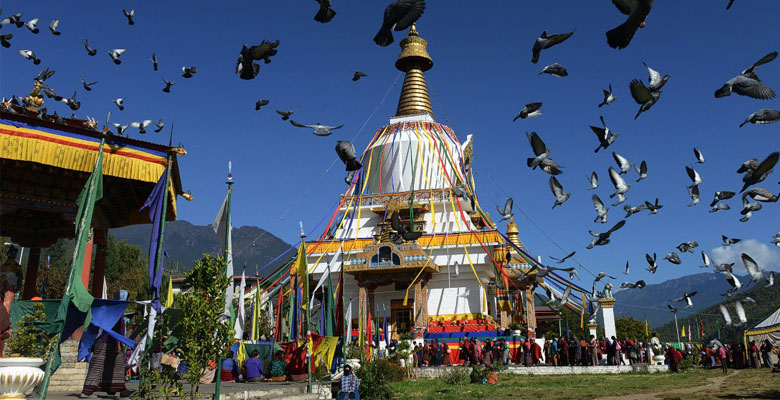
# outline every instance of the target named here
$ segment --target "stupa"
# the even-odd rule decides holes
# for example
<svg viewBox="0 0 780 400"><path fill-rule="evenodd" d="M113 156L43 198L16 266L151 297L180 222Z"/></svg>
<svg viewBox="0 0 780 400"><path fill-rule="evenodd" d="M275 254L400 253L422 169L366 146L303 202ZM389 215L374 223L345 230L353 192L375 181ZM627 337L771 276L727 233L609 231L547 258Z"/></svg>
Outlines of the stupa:
<svg viewBox="0 0 780 400"><path fill-rule="evenodd" d="M496 225L480 205L476 192L472 166L474 162L474 135L468 135L462 144L451 127L435 121L424 73L433 67L433 61L427 51L427 43L412 25L406 38L399 42L402 50L394 66L405 74L396 114L374 136L361 157L362 169L341 199L323 240L310 243L307 260L311 270L310 281L317 282L324 272L333 271L333 282L339 281L332 266L343 265L343 302L345 311L351 301L353 336L363 344L366 321L388 320L388 336L396 337L409 332L419 338L432 333L498 331L505 328L512 322L521 322L528 327L527 336L535 337L536 320L533 293L538 283L535 274L526 274L530 267L496 229ZM510 242L521 248L517 226L511 219L506 235ZM394 217L401 226L392 227Z"/></svg>

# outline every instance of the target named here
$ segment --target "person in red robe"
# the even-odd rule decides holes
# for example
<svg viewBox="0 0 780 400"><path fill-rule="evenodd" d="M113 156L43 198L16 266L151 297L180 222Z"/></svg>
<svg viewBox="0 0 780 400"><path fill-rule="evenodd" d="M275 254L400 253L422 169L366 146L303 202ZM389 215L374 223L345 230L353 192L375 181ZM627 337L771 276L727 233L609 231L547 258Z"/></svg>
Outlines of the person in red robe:
<svg viewBox="0 0 780 400"><path fill-rule="evenodd" d="M674 372L679 372L679 364L681 360L681 356L679 352L673 347L669 345L667 350L665 356L670 362L670 370Z"/></svg>
<svg viewBox="0 0 780 400"><path fill-rule="evenodd" d="M532 348L533 366L539 363L541 359L542 353L542 349L540 345L534 340L534 341L529 340L529 342L533 342L532 343L530 347Z"/></svg>

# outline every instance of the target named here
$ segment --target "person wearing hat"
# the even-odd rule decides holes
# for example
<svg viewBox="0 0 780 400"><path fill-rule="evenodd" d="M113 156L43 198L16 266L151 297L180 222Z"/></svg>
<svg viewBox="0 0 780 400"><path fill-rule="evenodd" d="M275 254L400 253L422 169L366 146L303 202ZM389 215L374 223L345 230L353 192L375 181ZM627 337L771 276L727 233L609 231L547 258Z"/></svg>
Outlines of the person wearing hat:
<svg viewBox="0 0 780 400"><path fill-rule="evenodd" d="M340 400L345 400L350 399L359 400L359 391L358 393L359 382L358 378L352 373L352 367L347 364L344 368L343 376L341 380L341 389L338 394L337 399Z"/></svg>

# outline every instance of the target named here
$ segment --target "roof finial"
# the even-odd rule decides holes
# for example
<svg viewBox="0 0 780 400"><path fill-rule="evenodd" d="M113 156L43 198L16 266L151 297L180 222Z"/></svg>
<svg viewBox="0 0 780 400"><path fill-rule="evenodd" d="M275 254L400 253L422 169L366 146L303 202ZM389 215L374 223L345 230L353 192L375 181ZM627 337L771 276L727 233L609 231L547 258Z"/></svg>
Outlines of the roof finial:
<svg viewBox="0 0 780 400"><path fill-rule="evenodd" d="M433 117L432 107L427 86L423 72L432 68L433 62L427 51L427 41L418 36L416 24L412 24L409 30L408 37L399 42L402 50L395 64L396 68L406 73L402 90L397 109L396 116L402 116L428 114Z"/></svg>

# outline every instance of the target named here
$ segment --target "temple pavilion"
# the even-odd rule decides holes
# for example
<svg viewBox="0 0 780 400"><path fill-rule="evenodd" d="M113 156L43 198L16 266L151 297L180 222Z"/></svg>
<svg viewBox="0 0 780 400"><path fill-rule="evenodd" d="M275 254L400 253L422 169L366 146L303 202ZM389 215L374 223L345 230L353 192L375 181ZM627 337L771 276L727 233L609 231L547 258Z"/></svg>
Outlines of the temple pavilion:
<svg viewBox="0 0 780 400"><path fill-rule="evenodd" d="M361 157L362 169L341 199L325 239L309 243L308 263L312 273L310 280L315 282L335 264L343 265L343 301L345 311L351 302L353 335L364 328L367 321L387 318L390 337L406 333L421 337L430 333L497 331L516 321L525 326L529 337L535 337L537 320L534 303L534 289L544 281L529 271L529 262L509 242L522 249L517 225L511 220L504 235L497 231L496 224L480 205L472 171L475 141L471 134L462 143L451 127L435 121L424 73L433 67L433 61L427 51L427 43L412 25L407 37L400 42L401 53L394 65L405 75L396 113L374 136ZM421 232L421 237L405 241L393 227L392 220L395 213L406 231Z"/></svg>
<svg viewBox="0 0 780 400"><path fill-rule="evenodd" d="M94 119L83 120L75 116L65 117L47 113L40 82L35 81L35 87L30 95L21 99L4 100L0 106L0 235L10 237L11 241L30 250L20 285L23 300L38 296L36 285L39 270L41 249L49 247L61 239L74 238L74 223L78 209L76 200L95 164L101 139L106 138L103 162L103 198L97 203L92 223L93 234L87 249L89 254L95 251L91 289L92 295L100 296L103 289L108 229L131 225L151 223L147 212L138 212L165 170L167 155L171 155L170 191L167 220L176 220L176 195L192 198L182 190L177 157L186 153L183 148L167 146L110 134L107 128L100 131ZM90 265L86 265L82 279L89 289ZM87 263L92 263L92 257L86 257Z"/></svg>

